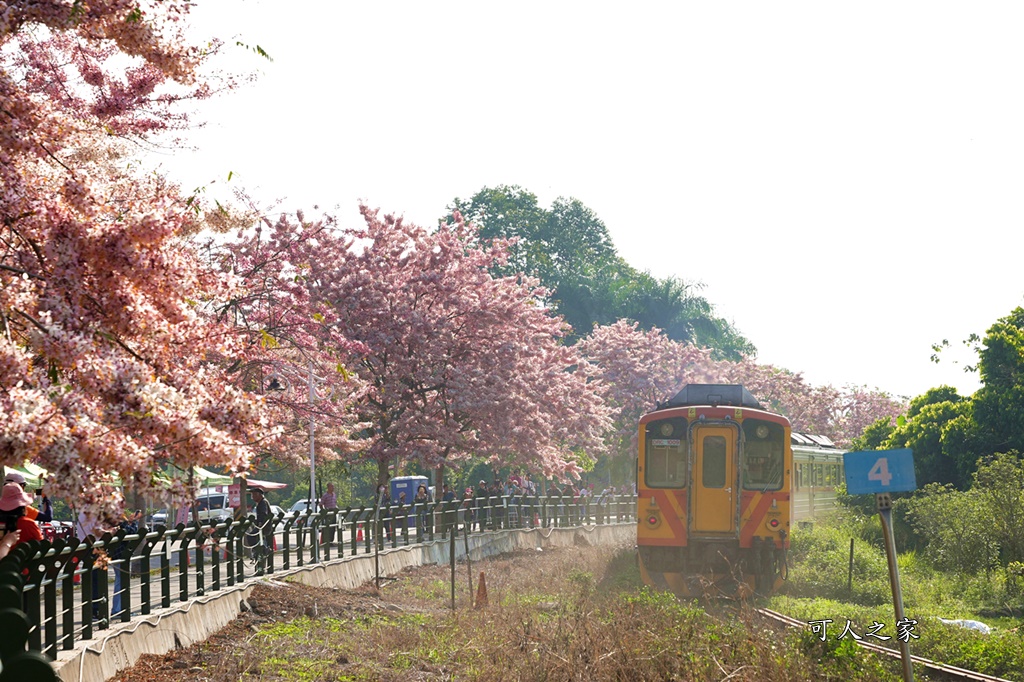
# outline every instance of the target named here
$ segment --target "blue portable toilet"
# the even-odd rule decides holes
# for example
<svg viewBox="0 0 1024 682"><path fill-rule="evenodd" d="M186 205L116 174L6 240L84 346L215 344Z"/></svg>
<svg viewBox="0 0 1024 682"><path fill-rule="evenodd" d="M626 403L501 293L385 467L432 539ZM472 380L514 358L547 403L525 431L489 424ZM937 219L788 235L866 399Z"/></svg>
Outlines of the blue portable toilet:
<svg viewBox="0 0 1024 682"><path fill-rule="evenodd" d="M404 492L406 496L406 507L411 506L415 497L417 489L421 485L428 486L429 491L429 481L426 476L418 475L412 476L402 476L392 478L390 482L390 493L393 506L399 504L400 493ZM415 527L415 518L410 516L408 520L409 527Z"/></svg>

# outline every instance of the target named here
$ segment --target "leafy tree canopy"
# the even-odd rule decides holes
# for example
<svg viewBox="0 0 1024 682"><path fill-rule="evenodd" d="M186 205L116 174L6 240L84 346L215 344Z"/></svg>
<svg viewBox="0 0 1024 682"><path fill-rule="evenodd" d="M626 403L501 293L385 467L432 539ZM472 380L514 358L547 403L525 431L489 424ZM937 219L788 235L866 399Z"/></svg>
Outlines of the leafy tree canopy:
<svg viewBox="0 0 1024 682"><path fill-rule="evenodd" d="M974 396L974 416L978 429L978 435L985 452L979 454L1013 450L1024 453L1024 308L1018 307L1007 316L999 320L988 329L979 349L979 370L982 386Z"/></svg>
<svg viewBox="0 0 1024 682"><path fill-rule="evenodd" d="M606 226L594 212L576 199L557 198L548 210L539 206L536 195L518 186L499 185L493 188L484 188L467 200L456 198L448 209L457 211L480 228L480 239L487 240L500 238L511 240L508 262L494 266L493 273L500 276L524 274L536 277L548 291L548 303L573 327L569 340L575 341L588 334L596 325L609 325L622 318L637 321L644 330L661 329L670 339L711 348L716 358L736 360L756 353L755 347L728 322L715 314L713 306L695 291L698 287L676 278L659 279L633 268L618 256Z"/></svg>

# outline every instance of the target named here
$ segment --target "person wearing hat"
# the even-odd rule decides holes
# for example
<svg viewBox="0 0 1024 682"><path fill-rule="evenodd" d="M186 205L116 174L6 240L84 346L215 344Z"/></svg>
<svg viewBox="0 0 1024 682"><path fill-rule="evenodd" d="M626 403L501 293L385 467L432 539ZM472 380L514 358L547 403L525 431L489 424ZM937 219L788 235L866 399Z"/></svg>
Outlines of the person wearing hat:
<svg viewBox="0 0 1024 682"><path fill-rule="evenodd" d="M0 518L3 522L3 529L5 533L19 532L19 538L11 546L32 540L43 540L42 534L37 523L26 515L26 509L35 500L32 496L24 491L17 482L5 483L0 498Z"/></svg>
<svg viewBox="0 0 1024 682"><path fill-rule="evenodd" d="M262 553L268 553L272 551L273 541L273 532L272 515L269 502L265 498L265 491L260 487L257 486L250 489L252 496L256 518L255 525L258 533L262 535L264 543Z"/></svg>
<svg viewBox="0 0 1024 682"><path fill-rule="evenodd" d="M25 514L29 519L39 523L48 523L52 522L52 506L49 499L39 489L42 499L42 510L37 509L31 505L26 507ZM23 491L26 487L26 478L19 472L15 471L11 471L6 474L4 484L11 483L17 483Z"/></svg>

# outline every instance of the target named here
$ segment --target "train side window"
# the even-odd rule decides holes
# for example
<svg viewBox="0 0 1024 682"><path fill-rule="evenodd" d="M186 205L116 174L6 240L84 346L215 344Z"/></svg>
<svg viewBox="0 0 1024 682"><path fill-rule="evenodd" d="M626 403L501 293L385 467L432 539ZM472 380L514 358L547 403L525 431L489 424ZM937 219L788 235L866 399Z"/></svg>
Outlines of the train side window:
<svg viewBox="0 0 1024 682"><path fill-rule="evenodd" d="M793 478L795 490L800 490L803 485L802 476L803 478L803 465L797 462L794 467L794 474Z"/></svg>
<svg viewBox="0 0 1024 682"><path fill-rule="evenodd" d="M823 464L813 464L814 476L814 486L823 486L824 475L823 468L824 468Z"/></svg>

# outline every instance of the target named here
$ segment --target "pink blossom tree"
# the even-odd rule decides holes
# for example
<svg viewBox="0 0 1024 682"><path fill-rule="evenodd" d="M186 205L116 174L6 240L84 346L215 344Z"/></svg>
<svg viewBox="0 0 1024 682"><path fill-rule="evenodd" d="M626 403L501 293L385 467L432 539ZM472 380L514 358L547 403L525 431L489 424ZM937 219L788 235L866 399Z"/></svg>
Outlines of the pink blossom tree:
<svg viewBox="0 0 1024 682"><path fill-rule="evenodd" d="M315 240L292 240L288 260L292 273L341 339L358 344L346 348L349 369L365 383L366 393L356 405L357 418L367 426L362 432L362 456L376 461L383 481L390 463L416 461L431 467L455 464L476 454L504 464L529 466L549 475L570 476L579 471L574 452L584 448L590 456L600 454L609 418L593 384L578 368L581 363L576 350L559 342L567 328L537 303L540 294L533 279L511 277L493 278L488 267L507 256L503 241L480 247L476 229L457 216L454 223L432 232L362 206L365 228L317 231Z"/></svg>
<svg viewBox="0 0 1024 682"><path fill-rule="evenodd" d="M115 476L144 488L159 489L159 472L166 463L245 469L256 443L274 436L259 397L238 387L221 359L242 356L246 351L234 329L202 313L205 301L231 299L232 278L208 269L181 236L188 221L182 196L165 183L135 177L118 169L109 141L144 136L182 123L167 107L183 97L205 96L209 91L194 75L206 52L181 39L190 2L171 0L147 7L111 0L94 0L88 3L9 2L0 13L0 217L0 463L17 465L30 459L50 470L49 492L74 499L82 508L116 508L120 501L105 485ZM178 484L172 491L182 496L187 492Z"/></svg>
<svg viewBox="0 0 1024 682"><path fill-rule="evenodd" d="M336 308L312 298L309 280L299 274L307 266L292 259L316 252L323 241L336 239L329 233L337 227L330 217L311 222L300 212L293 217L283 215L274 222L259 216L251 230L241 230L234 240L221 245L211 242L206 251L209 262L234 277L238 283L230 299L213 304L218 322L232 325L242 338L244 354L230 359L230 370L240 388L263 395L270 419L281 426L280 436L259 448L279 460L295 463L307 461L309 449L309 420L315 420L315 450L318 460L335 459L355 448L351 435L367 426L358 422L351 406L365 395L366 386L346 365L354 354L365 352L365 346L342 335ZM308 379L314 379L314 395L311 401L308 389ZM251 206L245 215L259 215Z"/></svg>
<svg viewBox="0 0 1024 682"><path fill-rule="evenodd" d="M613 411L614 428L612 438L614 451L631 457L637 455L638 419L690 383L743 384L765 408L789 416L794 429L828 436L843 447L877 418L897 415L905 409L905 405L880 391L848 388L841 391L830 387L812 387L799 374L769 365L762 365L747 357L739 362L711 360L710 351L670 340L659 330L641 331L635 323L622 320L614 324L595 328L592 334L578 344L594 376L600 380L604 398Z"/></svg>
<svg viewBox="0 0 1024 682"><path fill-rule="evenodd" d="M599 382L603 398L612 411L613 427L610 438L614 452L631 455L637 453L638 423L641 416L654 409L657 403L668 399L688 383L713 383L717 365L710 357L710 351L671 340L659 329L641 330L637 323L620 320L614 324L595 327L593 333L576 344L588 364L588 369Z"/></svg>

